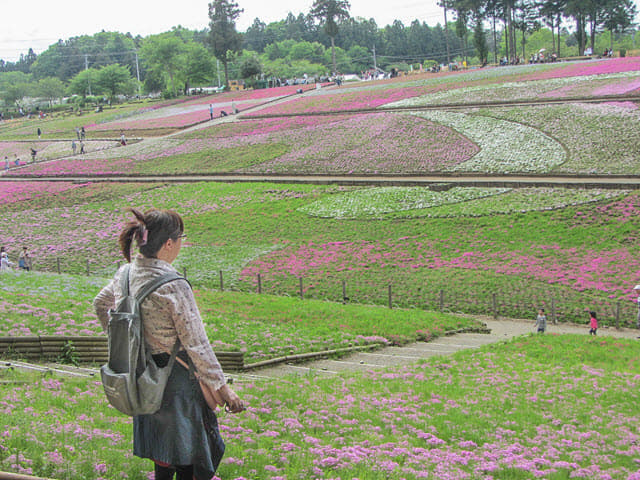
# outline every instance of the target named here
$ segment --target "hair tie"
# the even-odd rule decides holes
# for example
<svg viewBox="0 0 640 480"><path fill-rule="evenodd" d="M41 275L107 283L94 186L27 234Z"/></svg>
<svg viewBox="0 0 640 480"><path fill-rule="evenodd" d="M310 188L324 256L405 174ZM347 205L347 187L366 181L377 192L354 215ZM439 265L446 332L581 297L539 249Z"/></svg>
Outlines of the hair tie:
<svg viewBox="0 0 640 480"><path fill-rule="evenodd" d="M139 229L137 233L137 238L138 246L141 247L147 244L148 235L148 231L145 225L140 223L139 228Z"/></svg>

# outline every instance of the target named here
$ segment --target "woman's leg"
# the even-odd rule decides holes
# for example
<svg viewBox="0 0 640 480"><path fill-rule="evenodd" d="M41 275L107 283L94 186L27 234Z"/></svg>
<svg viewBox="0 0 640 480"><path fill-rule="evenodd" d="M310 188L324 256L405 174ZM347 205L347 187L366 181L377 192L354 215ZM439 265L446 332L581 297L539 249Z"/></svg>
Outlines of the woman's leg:
<svg viewBox="0 0 640 480"><path fill-rule="evenodd" d="M166 466L155 463L154 471L155 473L155 480L173 480L175 472L176 472L175 468L169 465Z"/></svg>
<svg viewBox="0 0 640 480"><path fill-rule="evenodd" d="M176 476L176 480L193 480L193 465L179 466L166 465L162 464L155 463L155 480L174 480L174 473Z"/></svg>
<svg viewBox="0 0 640 480"><path fill-rule="evenodd" d="M193 465L189 465L185 466L175 466L176 472L176 480L193 480Z"/></svg>

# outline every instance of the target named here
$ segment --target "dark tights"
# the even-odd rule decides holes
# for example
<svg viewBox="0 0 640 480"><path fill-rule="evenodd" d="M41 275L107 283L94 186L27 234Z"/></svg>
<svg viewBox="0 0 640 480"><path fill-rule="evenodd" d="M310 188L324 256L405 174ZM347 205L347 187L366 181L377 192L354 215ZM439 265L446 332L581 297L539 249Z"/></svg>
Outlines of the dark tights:
<svg viewBox="0 0 640 480"><path fill-rule="evenodd" d="M181 466L162 466L155 463L155 480L174 480L174 474L176 474L176 480L193 480L193 465Z"/></svg>

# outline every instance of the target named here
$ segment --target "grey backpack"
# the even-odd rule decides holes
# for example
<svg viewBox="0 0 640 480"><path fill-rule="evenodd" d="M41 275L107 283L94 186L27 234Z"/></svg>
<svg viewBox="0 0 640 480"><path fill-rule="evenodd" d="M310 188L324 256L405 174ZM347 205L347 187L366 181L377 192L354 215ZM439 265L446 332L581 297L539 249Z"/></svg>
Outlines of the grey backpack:
<svg viewBox="0 0 640 480"><path fill-rule="evenodd" d="M150 281L139 289L137 295L131 296L129 290L129 265L125 265L121 278L122 298L113 310L109 310L108 337L108 363L101 367L102 384L109 403L119 411L130 416L152 414L159 410L167 381L175 361L180 342L176 339L168 364L163 368L157 366L145 344L142 328L140 305L148 295L165 283L185 278L173 273L168 273Z"/></svg>

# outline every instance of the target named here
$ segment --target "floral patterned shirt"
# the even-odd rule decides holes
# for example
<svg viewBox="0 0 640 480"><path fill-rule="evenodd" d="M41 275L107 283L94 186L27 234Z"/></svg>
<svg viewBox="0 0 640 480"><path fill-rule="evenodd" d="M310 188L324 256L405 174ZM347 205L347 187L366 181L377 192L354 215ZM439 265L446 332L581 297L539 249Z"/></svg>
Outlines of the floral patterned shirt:
<svg viewBox="0 0 640 480"><path fill-rule="evenodd" d="M216 390L222 387L226 382L222 369L208 340L192 289L186 281L178 280L163 285L148 296L141 305L142 322L146 344L152 354L170 353L177 339L181 340L181 349L185 350L193 363L200 379ZM139 255L131 263L129 277L131 294L135 294L139 288L157 276L176 271L170 264L162 260ZM101 290L94 300L94 308L103 328L106 333L108 324L108 311L115 308L117 301L123 296L120 286L121 268L108 285Z"/></svg>

